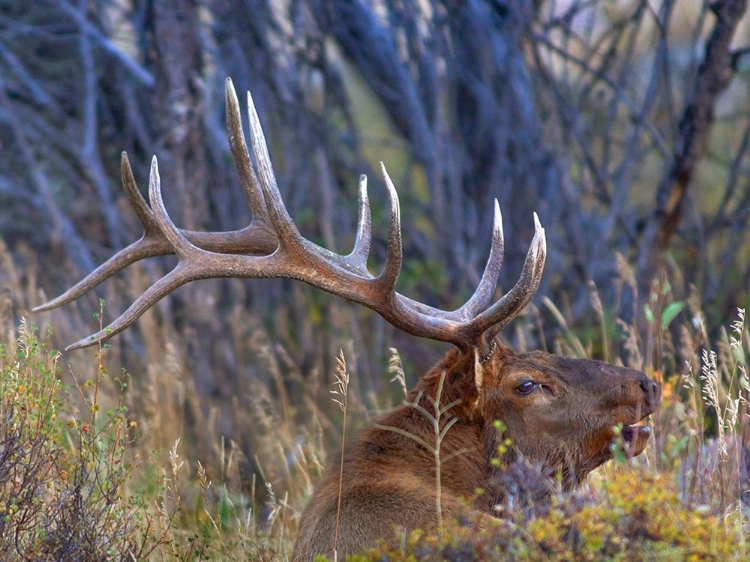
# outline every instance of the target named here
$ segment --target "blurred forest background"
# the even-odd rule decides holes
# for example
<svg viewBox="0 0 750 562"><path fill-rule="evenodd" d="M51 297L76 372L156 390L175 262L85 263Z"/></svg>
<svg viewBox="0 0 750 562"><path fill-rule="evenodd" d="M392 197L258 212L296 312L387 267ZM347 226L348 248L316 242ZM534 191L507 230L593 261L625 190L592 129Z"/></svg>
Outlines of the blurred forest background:
<svg viewBox="0 0 750 562"><path fill-rule="evenodd" d="M514 285L533 233L534 210L546 229L549 253L542 286L527 316L504 336L521 347L546 347L561 324L541 299L554 301L566 322L591 335L594 356L608 358L595 327L595 310L602 310L617 343L616 317L641 324L646 339L651 318L672 301L700 300L711 327L734 316L735 307L750 305L750 26L745 1L466 0L0 0L0 236L7 247L0 270L3 315L54 327L53 344L61 348L99 329L97 296L106 300L105 323L112 320L173 264L168 257L139 264L64 309L29 317L29 309L60 293L141 233L119 183L120 151L126 151L144 194L151 156L158 155L167 208L182 229L222 231L244 227L251 218L231 160L224 124L224 78L230 75L239 91L251 90L266 133L280 188L291 214L305 236L340 253L349 253L355 236L358 174L368 174L374 215L374 271L383 261L387 213L379 160L385 163L401 197L405 260L398 292L442 308L460 307L478 283L490 245L493 198L499 199L505 224L506 258L500 287ZM410 384L446 347L398 333L373 313L296 282L219 280L193 283L180 289L111 343L110 369L135 373L129 400L146 438L163 447L181 433L200 458L221 434L253 458L250 388L259 380L269 381L269 398L294 404L301 385L318 386L326 396L335 356L343 348L360 401L387 388L389 346L401 350ZM89 356L77 351L64 358L83 370ZM181 411L174 434L159 416Z"/></svg>

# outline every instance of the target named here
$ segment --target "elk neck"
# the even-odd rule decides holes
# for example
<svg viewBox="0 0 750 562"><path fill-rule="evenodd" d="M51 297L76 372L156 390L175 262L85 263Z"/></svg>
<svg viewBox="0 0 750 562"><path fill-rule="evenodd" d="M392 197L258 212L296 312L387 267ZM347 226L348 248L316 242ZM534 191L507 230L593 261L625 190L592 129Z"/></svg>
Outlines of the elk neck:
<svg viewBox="0 0 750 562"><path fill-rule="evenodd" d="M434 421L412 405L417 404L434 416L436 407L448 409L441 416L439 427L443 428L455 418L440 445L440 459L446 459L441 469L441 484L444 491L465 499L476 497L475 507L485 510L489 509L487 495L477 497L477 490L487 490L489 477L494 474L489 468L491 459L497 456L497 443L502 440L493 424L495 420L487 417L482 402L482 373L490 370L498 372L508 355L513 355L513 351L498 347L484 363L478 364L474 355L455 349L450 351L422 377L417 385L408 395L405 404L378 421L380 427L397 427L434 446L436 440ZM369 428L365 439L371 443L386 444L399 449L404 458L409 458L414 470L428 479L428 483L434 483L435 473L434 453L418 443L383 429ZM404 447L409 449L409 454L403 454ZM508 458L514 453L508 450Z"/></svg>

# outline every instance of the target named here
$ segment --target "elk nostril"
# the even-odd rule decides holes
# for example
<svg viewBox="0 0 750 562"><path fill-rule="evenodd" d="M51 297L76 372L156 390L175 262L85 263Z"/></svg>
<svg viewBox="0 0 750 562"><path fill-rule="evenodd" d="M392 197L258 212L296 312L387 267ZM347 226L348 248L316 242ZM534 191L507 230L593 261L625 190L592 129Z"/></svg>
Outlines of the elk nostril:
<svg viewBox="0 0 750 562"><path fill-rule="evenodd" d="M639 380L639 386L645 396L646 402L649 406L655 405L655 404L659 399L659 387L658 383L647 378Z"/></svg>
<svg viewBox="0 0 750 562"><path fill-rule="evenodd" d="M658 395L658 384L650 379L644 378L639 381L639 386L643 392L646 396L648 400L654 400Z"/></svg>

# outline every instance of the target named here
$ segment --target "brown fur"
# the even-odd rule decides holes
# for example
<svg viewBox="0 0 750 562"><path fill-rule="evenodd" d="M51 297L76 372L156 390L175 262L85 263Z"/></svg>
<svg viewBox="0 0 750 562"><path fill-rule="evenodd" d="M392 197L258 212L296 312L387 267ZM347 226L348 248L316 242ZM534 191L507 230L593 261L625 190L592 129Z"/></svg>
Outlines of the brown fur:
<svg viewBox="0 0 750 562"><path fill-rule="evenodd" d="M512 441L510 455L520 455L561 476L566 487L578 485L589 472L609 459L614 426L634 424L653 411L659 399L657 386L640 372L596 361L564 358L541 352L518 354L498 346L475 374L475 357L455 350L423 376L407 401L416 400L432 414L434 407L427 397L435 399L441 375L445 371L441 405L461 400L448 412L459 419L447 432L441 448L441 475L443 516L452 517L468 507L489 515L500 493L492 489L495 469L489 461L497 455L497 445L507 437ZM375 425L399 428L433 445L435 441L432 421L412 406L404 405L381 418L345 446L337 558L362 551L380 540L394 539L397 531L433 527L437 524L436 503L435 459L432 452L408 437ZM309 561L320 553L333 558L339 483L339 467L337 462L322 475L309 504L303 512L292 560ZM539 385L530 395L520 395L516 389L527 379ZM638 435L632 442L632 454L640 454L649 436ZM507 429L501 437L492 422L502 420Z"/></svg>

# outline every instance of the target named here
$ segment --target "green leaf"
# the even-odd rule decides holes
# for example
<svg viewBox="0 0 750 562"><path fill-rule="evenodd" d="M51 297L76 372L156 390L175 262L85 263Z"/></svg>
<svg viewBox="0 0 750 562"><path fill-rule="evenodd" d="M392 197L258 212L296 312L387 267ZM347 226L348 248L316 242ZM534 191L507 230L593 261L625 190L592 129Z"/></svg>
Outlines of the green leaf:
<svg viewBox="0 0 750 562"><path fill-rule="evenodd" d="M678 314L683 310L685 306L685 302L681 301L677 301L671 303L665 307L662 313L661 318L661 329L662 331L666 330Z"/></svg>
<svg viewBox="0 0 750 562"><path fill-rule="evenodd" d="M671 286L668 281L664 281L662 285L662 296L667 296L671 290Z"/></svg>
<svg viewBox="0 0 750 562"><path fill-rule="evenodd" d="M648 324L653 325L654 323L654 315L649 305L645 303L644 308L644 314Z"/></svg>

